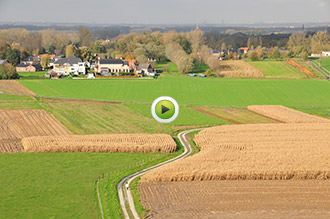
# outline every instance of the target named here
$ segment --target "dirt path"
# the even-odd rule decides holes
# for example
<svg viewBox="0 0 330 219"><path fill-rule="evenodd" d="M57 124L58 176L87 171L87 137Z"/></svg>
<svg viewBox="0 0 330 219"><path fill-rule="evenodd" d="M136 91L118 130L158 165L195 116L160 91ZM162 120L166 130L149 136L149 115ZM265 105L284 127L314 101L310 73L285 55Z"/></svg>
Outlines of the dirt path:
<svg viewBox="0 0 330 219"><path fill-rule="evenodd" d="M120 203L125 219L133 218L137 219L140 218L135 208L134 202L130 189L127 190L125 187L126 181L129 184L135 179L146 173L158 168L159 168L168 164L182 159L190 155L193 151L193 150L189 142L186 137L186 135L192 132L201 130L203 129L191 129L193 130L184 131L178 134L178 137L180 141L184 148L184 152L180 155L172 159L140 171L136 173L130 175L121 180L117 186L118 193L120 201ZM128 210L127 208L126 206L128 206Z"/></svg>

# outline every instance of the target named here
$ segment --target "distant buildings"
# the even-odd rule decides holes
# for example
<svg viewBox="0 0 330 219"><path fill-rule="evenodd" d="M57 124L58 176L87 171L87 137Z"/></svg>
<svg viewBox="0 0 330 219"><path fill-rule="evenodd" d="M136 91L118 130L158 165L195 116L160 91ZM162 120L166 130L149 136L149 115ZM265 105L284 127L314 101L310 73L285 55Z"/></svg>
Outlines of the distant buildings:
<svg viewBox="0 0 330 219"><path fill-rule="evenodd" d="M248 53L248 52L250 48L248 47L240 47L242 48L238 48L240 49L238 50L240 54L244 54Z"/></svg>
<svg viewBox="0 0 330 219"><path fill-rule="evenodd" d="M114 74L125 73L134 72L134 70L130 65L129 61L124 61L120 59L98 59L98 60L95 66L95 71L100 74L103 75L110 76L113 72Z"/></svg>
<svg viewBox="0 0 330 219"><path fill-rule="evenodd" d="M39 64L18 64L16 67L16 71L19 72L35 72L40 71L42 70L42 66Z"/></svg>
<svg viewBox="0 0 330 219"><path fill-rule="evenodd" d="M86 69L85 64L81 59L74 56L72 56L68 58L61 58L54 62L53 65L53 71L60 75L68 75L71 73L75 74L73 75L86 74Z"/></svg>
<svg viewBox="0 0 330 219"><path fill-rule="evenodd" d="M28 56L28 57L22 60L21 63L21 64L28 65L36 64L40 64L41 57L40 59L40 57Z"/></svg>
<svg viewBox="0 0 330 219"><path fill-rule="evenodd" d="M144 64L140 64L136 70L136 72L138 75L147 76L154 76L156 73L156 71L152 68L150 64L146 63L142 63Z"/></svg>

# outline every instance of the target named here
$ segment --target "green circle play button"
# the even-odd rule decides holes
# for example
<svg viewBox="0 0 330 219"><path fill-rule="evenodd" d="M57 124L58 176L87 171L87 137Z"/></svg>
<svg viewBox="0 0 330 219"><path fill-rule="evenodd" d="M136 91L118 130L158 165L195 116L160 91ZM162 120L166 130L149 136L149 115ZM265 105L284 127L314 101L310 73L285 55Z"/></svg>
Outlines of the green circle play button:
<svg viewBox="0 0 330 219"><path fill-rule="evenodd" d="M167 100L163 100L159 102L158 102L156 106L156 113L159 118L164 119L168 119L172 117L174 115L175 111L175 107L173 103Z"/></svg>
<svg viewBox="0 0 330 219"><path fill-rule="evenodd" d="M169 123L175 120L177 117L179 113L179 107L177 103L173 98L169 97L159 97L153 102L151 110L153 116L158 122L165 123Z"/></svg>

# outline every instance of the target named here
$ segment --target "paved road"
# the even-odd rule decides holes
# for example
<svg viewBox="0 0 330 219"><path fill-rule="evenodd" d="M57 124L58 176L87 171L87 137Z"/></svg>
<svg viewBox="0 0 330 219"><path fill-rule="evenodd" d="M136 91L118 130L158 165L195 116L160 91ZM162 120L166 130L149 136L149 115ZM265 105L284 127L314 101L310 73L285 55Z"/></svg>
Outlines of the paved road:
<svg viewBox="0 0 330 219"><path fill-rule="evenodd" d="M330 79L330 75L329 75L321 69L320 69L318 65L317 65L313 62L311 62L314 66L315 67L322 73L328 78L326 79Z"/></svg>
<svg viewBox="0 0 330 219"><path fill-rule="evenodd" d="M126 182L130 183L136 178L141 176L150 171L161 167L173 162L175 162L184 158L192 154L193 150L189 142L186 138L187 134L192 132L201 130L204 128L199 128L201 129L195 129L184 131L178 134L178 137L180 141L184 148L184 152L178 156L172 159L140 171L136 173L130 175L121 180L117 186L118 193L120 201L120 203L125 219L128 219L133 218L138 219L140 218L135 208L134 202L131 193L130 189L127 190L125 187Z"/></svg>

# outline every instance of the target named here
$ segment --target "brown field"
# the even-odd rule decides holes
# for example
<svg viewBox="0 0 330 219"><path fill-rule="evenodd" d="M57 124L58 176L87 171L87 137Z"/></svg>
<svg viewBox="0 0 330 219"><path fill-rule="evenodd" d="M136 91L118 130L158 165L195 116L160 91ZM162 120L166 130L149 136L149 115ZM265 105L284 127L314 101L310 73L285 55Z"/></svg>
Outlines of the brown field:
<svg viewBox="0 0 330 219"><path fill-rule="evenodd" d="M0 110L0 153L21 152L20 144L20 140L25 137L36 136L45 136L62 135L66 135L71 134L55 117L48 113L44 111L40 110Z"/></svg>
<svg viewBox="0 0 330 219"><path fill-rule="evenodd" d="M227 78L263 78L264 74L259 70L251 65L243 61L239 60L228 60L224 61L221 61L221 71L219 75L219 76Z"/></svg>
<svg viewBox="0 0 330 219"><path fill-rule="evenodd" d="M293 180L291 181L219 181L185 182L139 183L138 189L143 207L148 210L152 218L330 218L330 181L316 181L304 180L297 181Z"/></svg>
<svg viewBox="0 0 330 219"><path fill-rule="evenodd" d="M106 152L139 153L154 153L159 152L170 153L175 151L177 146L176 144L170 135L162 134L111 134L107 135L89 135L81 136L77 135L61 136L54 136L32 137L24 138L22 141L24 152Z"/></svg>
<svg viewBox="0 0 330 219"><path fill-rule="evenodd" d="M276 180L299 179L330 179L330 134L330 123L302 123L298 124L269 124L227 125L205 129L195 136L195 142L202 150L195 155L155 170L145 175L141 179L144 181L190 181L213 180Z"/></svg>
<svg viewBox="0 0 330 219"><path fill-rule="evenodd" d="M0 91L17 94L30 95L35 95L35 93L24 86L18 82L14 80L0 80Z"/></svg>
<svg viewBox="0 0 330 219"><path fill-rule="evenodd" d="M227 121L234 124L248 124L267 123L275 123L276 121L253 112L245 108L229 108L209 107L193 107L195 110L208 115Z"/></svg>
<svg viewBox="0 0 330 219"><path fill-rule="evenodd" d="M248 109L254 112L267 117L287 123L329 123L330 121L330 120L316 116L307 114L302 112L298 111L279 105L259 105L255 106L248 106Z"/></svg>

